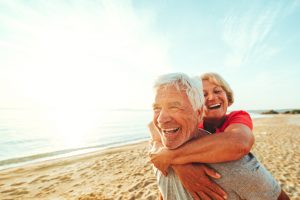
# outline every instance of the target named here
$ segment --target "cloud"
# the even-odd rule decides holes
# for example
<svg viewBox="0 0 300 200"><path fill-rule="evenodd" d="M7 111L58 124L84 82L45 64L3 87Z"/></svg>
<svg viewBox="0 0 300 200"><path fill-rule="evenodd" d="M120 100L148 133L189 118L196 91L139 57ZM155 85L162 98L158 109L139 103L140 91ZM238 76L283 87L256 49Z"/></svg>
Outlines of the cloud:
<svg viewBox="0 0 300 200"><path fill-rule="evenodd" d="M249 64L249 62L276 55L276 53L281 50L277 47L272 47L268 44L268 40L277 24L288 9L295 6L293 3L291 6L285 6L286 2L282 1L278 2L266 4L255 4L244 9L236 8L231 11L225 18L223 22L223 39L225 43L229 48L229 52L226 59L225 64L227 66L235 67L237 68ZM239 10L243 10L242 14Z"/></svg>
<svg viewBox="0 0 300 200"><path fill-rule="evenodd" d="M160 69L168 66L167 55L168 51L167 43L167 39L155 33L151 28L151 20L149 16L137 16L133 9L130 1L119 2L115 1L95 1L96 3L91 5L91 0L84 4L78 4L82 1L77 1L70 3L55 1L51 3L43 1L37 5L26 5L21 3L9 4L7 6L11 11L10 15L5 16L6 21L2 22L7 26L3 27L13 36L6 38L0 39L8 47L18 47L22 49L26 48L29 55L44 52L42 56L42 60L49 60L48 55L52 54L50 61L54 55L61 59L61 54L75 58L85 58L98 60L117 60L127 63L133 67L137 66L152 69ZM18 9L18 13L13 12ZM147 59L152 56L151 60Z"/></svg>

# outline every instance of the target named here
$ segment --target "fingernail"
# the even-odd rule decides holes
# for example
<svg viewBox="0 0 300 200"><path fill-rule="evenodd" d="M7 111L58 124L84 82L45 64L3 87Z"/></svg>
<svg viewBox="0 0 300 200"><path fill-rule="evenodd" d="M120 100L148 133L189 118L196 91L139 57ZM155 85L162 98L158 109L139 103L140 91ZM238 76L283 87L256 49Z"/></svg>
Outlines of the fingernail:
<svg viewBox="0 0 300 200"><path fill-rule="evenodd" d="M217 173L216 172L216 177L219 178L221 177L221 175Z"/></svg>
<svg viewBox="0 0 300 200"><path fill-rule="evenodd" d="M225 198L223 199L227 199L227 196L226 195L222 196Z"/></svg>

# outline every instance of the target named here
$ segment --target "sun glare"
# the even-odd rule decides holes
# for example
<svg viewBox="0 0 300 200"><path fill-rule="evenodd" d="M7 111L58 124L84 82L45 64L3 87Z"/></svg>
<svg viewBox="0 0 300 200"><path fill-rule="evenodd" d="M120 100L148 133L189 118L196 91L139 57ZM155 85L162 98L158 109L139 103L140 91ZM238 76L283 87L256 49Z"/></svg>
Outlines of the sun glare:
<svg viewBox="0 0 300 200"><path fill-rule="evenodd" d="M111 2L97 5L84 10L81 5L74 4L71 10L57 10L52 6L33 9L24 5L19 8L21 13L8 19L7 29L16 33L4 45L10 52L3 60L4 66L10 66L6 70L12 99L19 99L19 103L15 101L13 106L20 107L57 108L139 108L148 105L150 85L154 76L168 70L168 42L151 31L151 17L143 16L138 16L133 11L130 5Z"/></svg>
<svg viewBox="0 0 300 200"><path fill-rule="evenodd" d="M91 113L85 110L79 109L74 109L70 110L66 109L56 109L48 112L49 116L48 116L51 121L51 127L52 131L51 131L54 135L55 140L53 143L54 146L68 148L83 147L87 143L86 139L88 138L87 135L93 130L91 130L95 125L97 123L94 116L91 116Z"/></svg>

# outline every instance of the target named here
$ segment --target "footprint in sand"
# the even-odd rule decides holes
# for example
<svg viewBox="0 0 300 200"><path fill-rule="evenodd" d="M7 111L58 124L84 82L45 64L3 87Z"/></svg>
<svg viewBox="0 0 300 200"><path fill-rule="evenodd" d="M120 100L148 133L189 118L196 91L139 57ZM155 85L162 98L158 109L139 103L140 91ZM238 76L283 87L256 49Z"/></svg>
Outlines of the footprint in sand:
<svg viewBox="0 0 300 200"><path fill-rule="evenodd" d="M60 175L59 180L65 182L70 181L73 179L68 175L64 175L66 176L61 176Z"/></svg>
<svg viewBox="0 0 300 200"><path fill-rule="evenodd" d="M47 175L43 175L38 177L37 178L30 182L30 184L33 183L35 183L39 181L43 180L43 182L46 182L42 179L49 176ZM47 181L48 181L48 180L47 179Z"/></svg>
<svg viewBox="0 0 300 200"><path fill-rule="evenodd" d="M155 184L157 183L150 180L147 180L143 182L143 184L142 188L146 187L146 186Z"/></svg>
<svg viewBox="0 0 300 200"><path fill-rule="evenodd" d="M82 177L86 177L88 173L89 172L85 172L79 175Z"/></svg>
<svg viewBox="0 0 300 200"><path fill-rule="evenodd" d="M8 193L13 192L17 189L11 189L7 190L1 191L1 193Z"/></svg>
<svg viewBox="0 0 300 200"><path fill-rule="evenodd" d="M141 187L142 183L138 183L136 184L129 189L128 191L131 192Z"/></svg>
<svg viewBox="0 0 300 200"><path fill-rule="evenodd" d="M19 195L28 194L29 192L29 191L22 189L24 190L18 190L12 193L9 194L11 195Z"/></svg>
<svg viewBox="0 0 300 200"><path fill-rule="evenodd" d="M81 185L82 184L76 183L78 184L73 185L73 187L77 187Z"/></svg>
<svg viewBox="0 0 300 200"><path fill-rule="evenodd" d="M11 193L8 195L13 195L13 196L17 195L28 194L29 192L23 188L20 188L16 189L12 189L1 191L1 193Z"/></svg>
<svg viewBox="0 0 300 200"><path fill-rule="evenodd" d="M133 174L133 176L144 176L144 174L138 172L138 173Z"/></svg>
<svg viewBox="0 0 300 200"><path fill-rule="evenodd" d="M87 183L84 181L80 183L77 183L71 187L75 187L75 188L82 185L85 185ZM100 183L100 185L101 185L101 184Z"/></svg>
<svg viewBox="0 0 300 200"><path fill-rule="evenodd" d="M55 187L52 185L51 185L43 189L42 190L42 191L48 194L51 192L55 192L55 188L54 190Z"/></svg>
<svg viewBox="0 0 300 200"><path fill-rule="evenodd" d="M23 171L25 171L24 168L19 168L13 171L13 173L25 172Z"/></svg>
<svg viewBox="0 0 300 200"><path fill-rule="evenodd" d="M56 180L60 178L60 176L58 176L56 177L53 178L49 180L51 181Z"/></svg>
<svg viewBox="0 0 300 200"><path fill-rule="evenodd" d="M85 170L87 168L81 167L83 168L80 168L76 171L79 172Z"/></svg>
<svg viewBox="0 0 300 200"><path fill-rule="evenodd" d="M18 183L11 184L11 186L19 186L24 184L25 183L27 182L20 182Z"/></svg>
<svg viewBox="0 0 300 200"><path fill-rule="evenodd" d="M102 167L99 165L95 166L94 166L90 169L94 170L98 170Z"/></svg>

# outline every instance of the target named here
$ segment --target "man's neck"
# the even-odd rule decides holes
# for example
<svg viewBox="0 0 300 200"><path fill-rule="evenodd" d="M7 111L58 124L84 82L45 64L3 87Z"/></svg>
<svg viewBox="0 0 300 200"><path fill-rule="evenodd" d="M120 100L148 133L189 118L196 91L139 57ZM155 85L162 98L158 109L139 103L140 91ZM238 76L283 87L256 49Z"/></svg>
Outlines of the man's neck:
<svg viewBox="0 0 300 200"><path fill-rule="evenodd" d="M194 139L207 135L211 134L211 133L203 129L199 129L199 127L195 132L195 134L194 134L192 139Z"/></svg>
<svg viewBox="0 0 300 200"><path fill-rule="evenodd" d="M219 119L204 119L203 125L204 129L212 133L214 133L215 132L217 128L221 127L224 122L226 118L225 115L223 118Z"/></svg>

